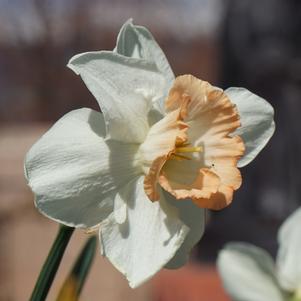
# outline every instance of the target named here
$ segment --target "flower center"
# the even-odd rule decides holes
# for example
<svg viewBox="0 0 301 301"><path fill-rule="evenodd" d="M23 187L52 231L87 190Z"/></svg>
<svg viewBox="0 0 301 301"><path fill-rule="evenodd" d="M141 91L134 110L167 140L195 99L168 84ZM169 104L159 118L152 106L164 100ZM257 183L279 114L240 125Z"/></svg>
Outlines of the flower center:
<svg viewBox="0 0 301 301"><path fill-rule="evenodd" d="M198 207L219 210L231 203L234 190L238 189L241 184L241 176L237 166L237 162L244 152L244 144L240 137L232 134L237 128L241 126L237 110L223 91L212 86L208 83L200 80L190 75L185 75L176 78L174 83L165 102L165 116L151 126L146 138L140 148L143 160L143 170L145 174L144 183L144 191L151 201L160 200L160 187L178 199L191 199Z"/></svg>
<svg viewBox="0 0 301 301"><path fill-rule="evenodd" d="M200 146L196 147L191 147L189 143L185 143L175 147L174 153L171 154L170 158L173 159L180 161L183 160L191 160L191 158L185 155L181 155L184 153L198 153L203 151L203 147Z"/></svg>

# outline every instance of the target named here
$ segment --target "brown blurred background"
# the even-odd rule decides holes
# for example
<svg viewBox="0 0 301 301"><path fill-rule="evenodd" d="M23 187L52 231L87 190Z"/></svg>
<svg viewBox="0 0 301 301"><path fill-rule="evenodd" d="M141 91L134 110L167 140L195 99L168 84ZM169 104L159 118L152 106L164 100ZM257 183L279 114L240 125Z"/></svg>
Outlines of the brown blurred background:
<svg viewBox="0 0 301 301"><path fill-rule="evenodd" d="M132 16L135 23L149 28L165 52L176 75L190 73L224 88L231 86L243 86L265 98L275 107L277 130L270 144L251 165L242 169L244 181L231 206L221 212L211 214L205 235L194 252L191 264L178 271L163 271L151 281L137 290L129 289L125 280L107 261L97 256L81 300L188 300L203 300L218 301L227 300L213 265L218 251L228 240L249 241L267 249L274 255L277 248L276 235L278 226L287 215L299 206L301 191L300 161L301 143L300 99L301 95L301 3L297 0L262 0L255 5L253 0L156 0L152 1L140 0L0 0L0 217L0 300L16 301L28 299L36 278L57 230L57 225L38 214L33 205L33 198L23 179L23 157L32 144L51 124L70 110L82 107L98 109L95 101L80 79L66 67L69 58L80 52L114 48L119 27ZM49 299L54 300L58 288L71 263L85 238L85 234L78 231L73 239Z"/></svg>

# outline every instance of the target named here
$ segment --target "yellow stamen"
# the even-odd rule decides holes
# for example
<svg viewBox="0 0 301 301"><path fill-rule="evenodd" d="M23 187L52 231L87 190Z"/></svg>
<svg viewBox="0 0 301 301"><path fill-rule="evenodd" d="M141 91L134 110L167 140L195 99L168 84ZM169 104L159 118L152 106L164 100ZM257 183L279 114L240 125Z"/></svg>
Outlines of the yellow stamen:
<svg viewBox="0 0 301 301"><path fill-rule="evenodd" d="M192 159L186 156L174 153L172 153L170 158L173 159L180 161L185 160L190 160Z"/></svg>
<svg viewBox="0 0 301 301"><path fill-rule="evenodd" d="M189 147L185 146L183 147L176 147L175 151L177 152L175 153L185 153L198 152L202 152L203 150L203 148L201 146L197 147Z"/></svg>
<svg viewBox="0 0 301 301"><path fill-rule="evenodd" d="M188 143L184 143L180 146L175 148L175 153L171 154L170 158L173 159L180 161L185 160L189 160L193 159L189 157L181 154L179 153L185 153L202 152L203 150L203 148L201 146L197 147L189 147L190 144Z"/></svg>

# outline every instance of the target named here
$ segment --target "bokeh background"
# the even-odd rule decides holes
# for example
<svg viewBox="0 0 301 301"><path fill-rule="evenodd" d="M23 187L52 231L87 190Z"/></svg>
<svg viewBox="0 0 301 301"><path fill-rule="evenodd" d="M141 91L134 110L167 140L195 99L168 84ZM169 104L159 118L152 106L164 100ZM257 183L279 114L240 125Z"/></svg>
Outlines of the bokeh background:
<svg viewBox="0 0 301 301"><path fill-rule="evenodd" d="M176 75L189 73L223 88L231 86L243 86L267 99L275 107L276 132L270 143L252 164L242 169L244 182L242 187L236 194L233 204L222 212L210 212L206 233L193 253L191 263L178 271L162 271L151 281L137 290L129 289L125 280L107 261L98 256L80 300L174 300L200 300L221 301L229 300L223 290L214 266L218 251L227 241L236 240L251 242L265 248L275 256L277 248L276 232L281 222L299 205L301 198L301 117L301 2L297 0L262 0L255 4L254 0L86 0L0 0L0 228L0 300L16 301L28 299L36 278L57 230L57 225L43 217L34 209L32 196L23 177L23 158L34 141L49 128L52 123L71 110L83 107L98 109L95 101L82 82L75 74L65 67L70 57L80 52L114 48L118 29L131 16L135 23L149 28L165 52ZM87 234L78 231L73 239L48 300L53 300L62 281Z"/></svg>

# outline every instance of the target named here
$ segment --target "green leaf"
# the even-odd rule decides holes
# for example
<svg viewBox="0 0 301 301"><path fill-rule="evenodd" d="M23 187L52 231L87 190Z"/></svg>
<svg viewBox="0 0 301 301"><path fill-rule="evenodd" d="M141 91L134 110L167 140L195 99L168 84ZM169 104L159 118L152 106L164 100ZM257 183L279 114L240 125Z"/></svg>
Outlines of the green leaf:
<svg viewBox="0 0 301 301"><path fill-rule="evenodd" d="M97 241L96 236L91 236L87 241L84 247L78 257L69 275L63 285L61 289L57 298L57 301L77 301L80 294L92 264L96 249L96 243Z"/></svg>
<svg viewBox="0 0 301 301"><path fill-rule="evenodd" d="M31 296L30 301L44 301L47 295L57 271L66 248L72 235L74 228L69 227L61 225L59 231L50 251L41 271Z"/></svg>

